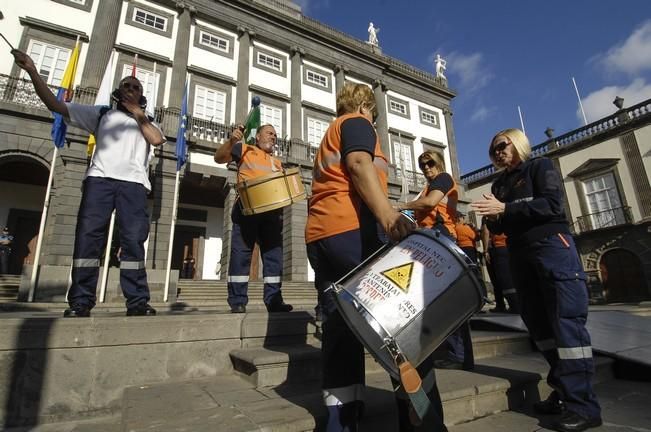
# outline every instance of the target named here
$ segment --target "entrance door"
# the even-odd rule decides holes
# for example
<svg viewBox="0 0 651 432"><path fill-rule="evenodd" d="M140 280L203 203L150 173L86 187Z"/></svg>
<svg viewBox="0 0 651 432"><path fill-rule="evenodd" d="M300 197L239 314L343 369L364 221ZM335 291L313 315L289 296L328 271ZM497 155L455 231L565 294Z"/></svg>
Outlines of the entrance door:
<svg viewBox="0 0 651 432"><path fill-rule="evenodd" d="M205 228L189 226L177 225L175 231L174 244L172 254L172 263L171 268L179 270L181 279L202 279L203 248L202 247L205 236Z"/></svg>
<svg viewBox="0 0 651 432"><path fill-rule="evenodd" d="M10 209L8 217L8 225L10 230L10 234L14 236L9 264L9 273L14 274L21 274L23 265L34 263L41 213L36 211Z"/></svg>
<svg viewBox="0 0 651 432"><path fill-rule="evenodd" d="M639 258L631 252L623 249L615 249L605 253L601 259L600 266L604 288L605 296L607 302L635 302L648 299L651 297L646 284Z"/></svg>

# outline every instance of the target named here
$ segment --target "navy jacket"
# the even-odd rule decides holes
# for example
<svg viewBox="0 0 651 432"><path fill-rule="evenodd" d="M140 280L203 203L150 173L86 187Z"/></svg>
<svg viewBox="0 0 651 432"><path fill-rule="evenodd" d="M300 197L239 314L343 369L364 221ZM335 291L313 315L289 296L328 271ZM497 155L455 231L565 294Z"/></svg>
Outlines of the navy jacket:
<svg viewBox="0 0 651 432"><path fill-rule="evenodd" d="M491 189L496 198L506 204L504 213L496 220L486 222L492 233L504 233L508 236L508 248L517 248L525 246L534 241L559 233L569 233L568 221L565 215L563 204L563 193L561 179L551 160L544 157L530 159L522 163L511 171L504 171L493 184Z"/></svg>

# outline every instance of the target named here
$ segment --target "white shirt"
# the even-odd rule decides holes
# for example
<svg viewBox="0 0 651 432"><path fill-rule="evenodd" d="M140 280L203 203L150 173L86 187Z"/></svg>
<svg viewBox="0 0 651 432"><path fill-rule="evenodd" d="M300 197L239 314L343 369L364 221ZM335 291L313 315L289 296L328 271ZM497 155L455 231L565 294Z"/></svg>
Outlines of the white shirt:
<svg viewBox="0 0 651 432"><path fill-rule="evenodd" d="M98 124L102 106L95 106L67 103L70 124L94 134L96 139L96 147L89 167L84 177L103 177L143 184L147 190L151 190L151 186L148 176L148 168L153 152L144 137L135 119L121 111L112 109L104 114ZM157 124L153 123L156 128L160 129Z"/></svg>

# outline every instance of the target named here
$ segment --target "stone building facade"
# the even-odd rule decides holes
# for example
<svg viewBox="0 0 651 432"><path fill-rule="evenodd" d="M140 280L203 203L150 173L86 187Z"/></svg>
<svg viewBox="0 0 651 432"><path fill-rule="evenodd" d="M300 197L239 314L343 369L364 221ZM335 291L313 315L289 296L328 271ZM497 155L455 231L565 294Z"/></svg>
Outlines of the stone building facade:
<svg viewBox="0 0 651 432"><path fill-rule="evenodd" d="M232 167L213 163L213 153L235 124L245 121L252 95L261 96L262 122L274 124L280 137L276 153L288 167L299 167L308 192L314 151L330 121L335 117L335 93L348 81L363 83L373 88L380 109L376 125L384 153L391 159L390 194L395 200L404 190L404 177L411 195L422 187L422 178L416 171L416 158L423 150L432 149L441 153L454 177L459 178L450 104L455 94L444 80L383 54L379 48L304 16L296 3L277 0L37 0L4 6L0 30L16 46L32 55L43 77L56 89L77 37L82 45L73 101L92 104L108 63L114 59L111 71L114 85L131 72L136 57L136 74L143 83L150 108L169 140L157 153L149 169L152 188L149 198L151 226L147 247L147 266L154 299L159 299L167 265L176 170L174 146L184 85L189 76L189 158L181 173L179 207L172 253L173 285L184 259L191 252L196 261L195 279L223 279L227 269L235 177ZM80 189L87 164L85 132L69 127L66 144L52 165L51 116L40 103L8 52L0 52L0 224L6 223L17 235L18 246L12 260L12 272L23 273L22 293L28 288L48 174L53 168L53 184L48 208L35 300L62 300L68 283ZM304 201L284 209L284 279L309 281L313 276L306 257L303 235L307 207ZM107 297L120 297L116 276L111 271Z"/></svg>

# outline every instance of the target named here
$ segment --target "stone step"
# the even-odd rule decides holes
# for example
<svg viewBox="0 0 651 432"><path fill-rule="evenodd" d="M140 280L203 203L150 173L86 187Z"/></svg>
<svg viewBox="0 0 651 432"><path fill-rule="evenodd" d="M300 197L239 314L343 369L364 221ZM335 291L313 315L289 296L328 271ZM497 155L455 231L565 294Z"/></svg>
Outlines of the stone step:
<svg viewBox="0 0 651 432"><path fill-rule="evenodd" d="M321 369L321 363L320 342L314 344L283 346L270 346L266 345L233 350L230 354L234 369L257 387L275 386L285 382L293 383L297 380L303 381L320 379ZM506 354L527 353L532 351L528 336L524 333L508 332L473 331L472 335L474 355L476 360ZM381 367L368 352L366 358L367 371L380 371Z"/></svg>
<svg viewBox="0 0 651 432"><path fill-rule="evenodd" d="M135 432L155 431L164 432L190 431L239 432L267 431L276 432L320 430L326 415L318 382L286 383L277 386L257 388L250 382L233 376L223 376L211 379L129 388L124 392L122 426L124 431ZM452 425L475 420L495 413L519 408L546 397L550 393L544 379L548 367L539 353L506 355L480 360L474 371L438 370L436 374L444 406L446 424ZM366 408L360 431L394 432L398 429L391 382L385 372L371 372L366 375ZM611 370L612 360L599 357L597 363L596 383L612 379Z"/></svg>

